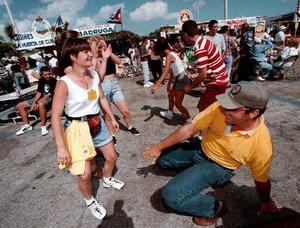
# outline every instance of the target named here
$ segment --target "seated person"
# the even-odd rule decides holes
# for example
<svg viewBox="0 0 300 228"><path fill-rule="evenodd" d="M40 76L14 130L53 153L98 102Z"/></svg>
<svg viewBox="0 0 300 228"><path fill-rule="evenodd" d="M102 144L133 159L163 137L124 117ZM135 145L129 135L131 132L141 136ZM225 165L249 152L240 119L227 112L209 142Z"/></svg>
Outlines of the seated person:
<svg viewBox="0 0 300 228"><path fill-rule="evenodd" d="M16 134L17 136L25 133L33 129L29 122L27 109L29 108L29 111L37 110L38 108L41 121L41 136L48 134L48 131L46 127L47 117L47 108L51 108L52 99L54 91L56 84L56 79L51 76L51 72L49 68L43 65L40 70L42 77L39 79L37 92L34 98L29 100L18 103L16 107L20 114L23 122L23 126L21 128Z"/></svg>
<svg viewBox="0 0 300 228"><path fill-rule="evenodd" d="M13 92L14 92L13 81L5 67L1 64L0 65L0 92L5 93L3 94L7 94Z"/></svg>
<svg viewBox="0 0 300 228"><path fill-rule="evenodd" d="M297 39L291 38L286 41L286 45L284 49L283 50L282 54L280 56L273 60L271 60L271 64L276 68L281 68L284 61L285 60L292 56L298 56L299 52L298 50L299 42ZM289 67L289 65L285 65L284 67ZM293 63L290 63L290 67L292 64Z"/></svg>
<svg viewBox="0 0 300 228"><path fill-rule="evenodd" d="M150 160L159 167L180 172L163 187L162 194L165 204L169 207L182 213L194 216L193 221L198 225L211 225L220 217L225 214L225 203L212 196L201 193L204 189L216 185L220 185L229 181L233 176L235 170L244 165L250 168L260 202L259 214L276 213L280 212L281 207L274 202L270 195L271 185L269 173L274 152L271 137L268 129L265 124L263 114L266 108L269 98L267 92L260 86L254 83L234 85L231 90L223 94L215 96L218 100L196 116L192 122L179 128L173 133L159 143L145 149L143 156L145 160ZM179 143L184 141L197 134L204 129L208 129L201 142Z"/></svg>
<svg viewBox="0 0 300 228"><path fill-rule="evenodd" d="M272 65L267 62L266 59L265 52L270 49L272 49L272 43L270 39L255 37L254 39L254 43L251 49L250 48L251 59L253 59L258 62L258 63L260 67L263 71L263 77L268 77L269 75L270 70L272 69ZM259 80L263 80L265 79L261 78L258 74L257 79Z"/></svg>

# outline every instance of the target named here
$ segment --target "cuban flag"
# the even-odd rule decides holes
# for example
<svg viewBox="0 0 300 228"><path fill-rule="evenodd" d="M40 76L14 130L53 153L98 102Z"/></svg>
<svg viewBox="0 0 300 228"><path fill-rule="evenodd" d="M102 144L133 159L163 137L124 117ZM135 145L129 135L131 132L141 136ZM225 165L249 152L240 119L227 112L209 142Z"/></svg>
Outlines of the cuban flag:
<svg viewBox="0 0 300 228"><path fill-rule="evenodd" d="M112 14L107 22L107 23L111 23L122 24L122 19L121 6L117 11Z"/></svg>

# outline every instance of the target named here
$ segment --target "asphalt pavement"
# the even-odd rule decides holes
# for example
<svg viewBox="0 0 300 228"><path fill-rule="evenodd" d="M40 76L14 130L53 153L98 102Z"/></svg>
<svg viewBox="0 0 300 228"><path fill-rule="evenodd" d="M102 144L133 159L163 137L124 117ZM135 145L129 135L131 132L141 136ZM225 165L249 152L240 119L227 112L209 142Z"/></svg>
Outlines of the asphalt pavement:
<svg viewBox="0 0 300 228"><path fill-rule="evenodd" d="M161 189L176 173L159 170L141 159L141 155L145 147L158 142L184 123L177 111L173 120L169 121L160 116L159 112L167 108L166 85L160 87L156 94L152 95L149 88L144 88L141 84L141 76L133 78L118 80L126 98L136 128L141 131L141 136L133 136L127 131L120 113L114 107L114 112L119 120L121 129L116 135L118 142L117 146L118 158L115 176L125 182L124 190L103 189L102 181L93 179L93 191L98 200L103 203L108 213L107 217L102 221L96 220L88 210L76 184L76 178L65 171L58 170L56 162L56 152L52 129L47 136L41 136L39 122L32 122L35 130L20 136L15 136L15 132L20 128L21 123L1 123L0 130L0 199L0 227L50 227L109 227L116 228L120 227L137 228L159 227L166 228L182 228L195 227L190 216L180 214L170 210L164 206L161 194ZM237 170L230 183L220 187L207 189L205 193L210 194L227 203L229 210L225 216L217 221L215 227L300 227L300 183L299 179L300 167L300 144L299 140L300 124L300 66L297 62L296 70L297 78L290 75L287 82L275 81L257 82L264 86L270 93L271 99L265 115L267 125L271 132L276 150L270 174L272 183L272 197L284 207L282 214L278 216L257 216L256 211L259 204L256 193L254 184L248 168L244 167ZM202 91L197 90L190 95L186 95L184 105L189 109L194 117L197 112L196 106Z"/></svg>

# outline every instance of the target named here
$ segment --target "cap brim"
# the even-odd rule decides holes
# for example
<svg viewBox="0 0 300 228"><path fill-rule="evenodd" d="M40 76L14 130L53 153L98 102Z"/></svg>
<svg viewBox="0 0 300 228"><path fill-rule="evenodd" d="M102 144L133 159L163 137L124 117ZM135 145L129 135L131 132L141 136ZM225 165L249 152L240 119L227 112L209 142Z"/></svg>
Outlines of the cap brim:
<svg viewBox="0 0 300 228"><path fill-rule="evenodd" d="M235 109L239 108L244 107L243 105L238 103L231 98L228 93L227 91L226 93L219 95L216 96L217 101L218 101L223 108L228 109Z"/></svg>

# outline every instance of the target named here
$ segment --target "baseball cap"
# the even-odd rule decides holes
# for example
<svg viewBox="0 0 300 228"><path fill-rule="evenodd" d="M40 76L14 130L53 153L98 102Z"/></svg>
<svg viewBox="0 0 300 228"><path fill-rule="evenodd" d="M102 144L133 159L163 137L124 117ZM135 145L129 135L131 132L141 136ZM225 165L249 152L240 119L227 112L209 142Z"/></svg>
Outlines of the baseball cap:
<svg viewBox="0 0 300 228"><path fill-rule="evenodd" d="M287 28L286 26L282 25L278 28L281 30L283 30Z"/></svg>
<svg viewBox="0 0 300 228"><path fill-rule="evenodd" d="M254 109L263 109L267 106L269 99L269 97L267 91L262 87L256 84L252 83L248 83L246 84L240 84L232 85L232 87L223 94L219 95L216 96L217 101L221 104L220 105L226 109L235 109L243 107L246 107Z"/></svg>

